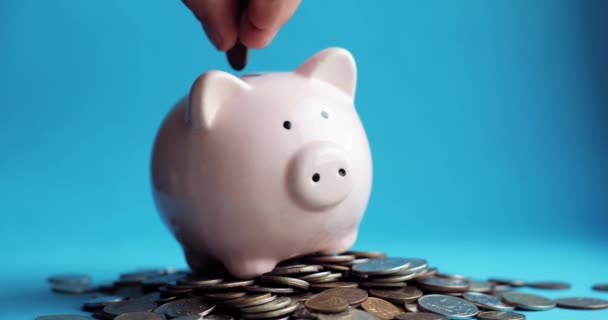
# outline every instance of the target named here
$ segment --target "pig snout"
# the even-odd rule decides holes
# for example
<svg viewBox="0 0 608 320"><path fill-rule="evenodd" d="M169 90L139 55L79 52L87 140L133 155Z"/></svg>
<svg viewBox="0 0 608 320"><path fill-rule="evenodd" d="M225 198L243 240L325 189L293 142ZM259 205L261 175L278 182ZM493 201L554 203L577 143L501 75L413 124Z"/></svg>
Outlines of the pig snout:
<svg viewBox="0 0 608 320"><path fill-rule="evenodd" d="M292 197L297 204L309 210L320 211L337 205L345 199L352 189L353 175L348 154L338 145L327 142L313 142L304 146L295 153L290 162L287 177L287 183L289 191Z"/></svg>

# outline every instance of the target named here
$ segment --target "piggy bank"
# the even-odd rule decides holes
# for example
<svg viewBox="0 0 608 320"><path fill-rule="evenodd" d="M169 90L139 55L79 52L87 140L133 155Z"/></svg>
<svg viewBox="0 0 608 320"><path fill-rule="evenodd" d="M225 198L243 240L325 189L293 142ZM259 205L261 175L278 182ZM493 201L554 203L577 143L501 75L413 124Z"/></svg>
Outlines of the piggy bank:
<svg viewBox="0 0 608 320"><path fill-rule="evenodd" d="M252 278L271 271L282 260L314 253L332 254L347 251L356 240L358 229L370 196L372 180L372 161L367 137L354 105L356 81L356 65L351 53L341 48L329 48L316 53L293 71L250 74L238 77L222 71L207 71L195 80L188 94L177 103L163 120L154 142L151 165L154 200L164 223L183 248L187 262L194 272L200 272L211 263L221 263L235 278Z"/></svg>

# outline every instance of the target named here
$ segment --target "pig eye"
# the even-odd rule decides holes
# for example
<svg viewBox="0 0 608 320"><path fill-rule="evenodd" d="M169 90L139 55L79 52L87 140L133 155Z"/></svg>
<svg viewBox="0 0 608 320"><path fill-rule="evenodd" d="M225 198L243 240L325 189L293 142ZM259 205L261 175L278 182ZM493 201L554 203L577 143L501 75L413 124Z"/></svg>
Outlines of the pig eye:
<svg viewBox="0 0 608 320"><path fill-rule="evenodd" d="M289 121L284 121L283 123L283 127L288 130L290 130L292 126L291 122Z"/></svg>
<svg viewBox="0 0 608 320"><path fill-rule="evenodd" d="M329 117L328 113L326 111L322 111L321 114L322 117L326 119Z"/></svg>

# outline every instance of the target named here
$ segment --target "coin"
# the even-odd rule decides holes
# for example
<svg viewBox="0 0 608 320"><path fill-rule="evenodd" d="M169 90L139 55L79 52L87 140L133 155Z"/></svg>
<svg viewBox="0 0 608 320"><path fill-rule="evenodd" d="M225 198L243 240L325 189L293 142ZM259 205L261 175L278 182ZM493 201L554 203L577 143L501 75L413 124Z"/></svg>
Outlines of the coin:
<svg viewBox="0 0 608 320"><path fill-rule="evenodd" d="M253 286L249 286L242 288L246 291L255 292L263 292L282 293L290 293L294 292L294 288L276 288L266 287L258 285L251 285Z"/></svg>
<svg viewBox="0 0 608 320"><path fill-rule="evenodd" d="M608 283L604 283L606 284L596 284L592 286L592 289L598 291L608 291Z"/></svg>
<svg viewBox="0 0 608 320"><path fill-rule="evenodd" d="M538 295L519 292L509 291L511 292L505 292L502 297L503 301L507 303L515 306L522 309L531 310L537 310L539 311L553 309L556 305L554 301Z"/></svg>
<svg viewBox="0 0 608 320"><path fill-rule="evenodd" d="M237 42L234 47L228 50L226 54L229 63L232 68L237 71L240 71L244 69L247 63L248 57L248 49L242 42L238 41Z"/></svg>
<svg viewBox="0 0 608 320"><path fill-rule="evenodd" d="M411 263L409 259L401 258L375 258L363 263L357 264L352 267L352 271L366 274L375 275L390 274L395 273L410 267Z"/></svg>
<svg viewBox="0 0 608 320"><path fill-rule="evenodd" d="M599 309L603 309L608 308L608 301L602 299L583 297L568 297L566 298L560 298L555 300L558 307L572 309L582 309L586 310Z"/></svg>
<svg viewBox="0 0 608 320"><path fill-rule="evenodd" d="M369 293L373 296L381 298L389 301L395 303L406 303L415 302L418 298L422 296L423 292L414 287L406 287L399 289L389 289L391 290L374 288L369 290Z"/></svg>
<svg viewBox="0 0 608 320"><path fill-rule="evenodd" d="M418 304L419 308L425 311L440 314L452 319L465 319L473 317L479 312L478 308L473 304L463 299L456 297L446 295L434 294L425 295L418 299Z"/></svg>
<svg viewBox="0 0 608 320"><path fill-rule="evenodd" d="M466 291L469 287L468 281L460 279L449 278L441 277L431 277L419 281L420 286L429 290L440 292L462 292Z"/></svg>
<svg viewBox="0 0 608 320"><path fill-rule="evenodd" d="M283 308L290 304L291 304L292 300L287 297L280 297L275 300L268 303L263 304L250 307L242 308L240 310L241 313L253 313L266 312Z"/></svg>
<svg viewBox="0 0 608 320"><path fill-rule="evenodd" d="M468 282L469 282L469 286L468 291L479 292L485 293L493 291L492 290L490 283L486 281L481 281L469 279Z"/></svg>
<svg viewBox="0 0 608 320"><path fill-rule="evenodd" d="M181 284L197 286L203 285L210 285L220 283L224 281L224 277L220 275L205 275L191 274L183 278L176 280L177 284Z"/></svg>
<svg viewBox="0 0 608 320"><path fill-rule="evenodd" d="M244 291L219 291L217 292L209 292L204 294L205 297L210 299L217 300L226 300L235 299L243 297L248 293Z"/></svg>
<svg viewBox="0 0 608 320"><path fill-rule="evenodd" d="M393 319L397 314L402 313L396 306L389 302L385 300L378 298L374 297L370 297L362 303L361 306L364 310L374 315L379 318L387 320Z"/></svg>
<svg viewBox="0 0 608 320"><path fill-rule="evenodd" d="M35 320L93 320L92 318L85 316L80 315L60 314L56 314L54 315L44 315L36 317Z"/></svg>
<svg viewBox="0 0 608 320"><path fill-rule="evenodd" d="M495 284L508 285L514 287L521 287L526 285L526 281L521 280L517 279L494 278L491 278L487 281L497 283Z"/></svg>
<svg viewBox="0 0 608 320"><path fill-rule="evenodd" d="M358 309L353 309L349 310L349 312L351 316L352 317L348 319L357 320L378 320L378 317L365 311Z"/></svg>
<svg viewBox="0 0 608 320"><path fill-rule="evenodd" d="M306 265L300 264L302 265L296 265L280 267L277 267L271 272L267 275L289 275L305 273L317 272L323 268L319 265Z"/></svg>
<svg viewBox="0 0 608 320"><path fill-rule="evenodd" d="M203 318L203 317L196 315L192 316L183 316L171 319L174 320L202 320ZM206 316L204 319L208 319Z"/></svg>
<svg viewBox="0 0 608 320"><path fill-rule="evenodd" d="M59 293L70 294L79 294L93 292L99 288L91 284L73 283L60 283L52 286L52 290Z"/></svg>
<svg viewBox="0 0 608 320"><path fill-rule="evenodd" d="M321 312L328 313L336 313L344 311L349 307L349 301L341 297L323 292L313 296L305 301L305 306L310 309Z"/></svg>
<svg viewBox="0 0 608 320"><path fill-rule="evenodd" d="M261 294L248 295L244 297L232 300L223 301L224 304L230 307L242 308L252 306L263 304L274 300L278 297L269 293L264 293Z"/></svg>
<svg viewBox="0 0 608 320"><path fill-rule="evenodd" d="M224 289L242 287L253 285L256 282L253 280L233 280L231 281L227 281L216 283L209 283L196 286L196 290Z"/></svg>
<svg viewBox="0 0 608 320"><path fill-rule="evenodd" d="M201 297L193 297L191 298L181 299L174 302L170 306L165 313L171 317L175 317L191 315L199 315L204 316L210 313L214 309L216 305L208 301Z"/></svg>
<svg viewBox="0 0 608 320"><path fill-rule="evenodd" d="M56 284L88 284L91 282L91 278L89 275L81 273L64 273L62 274L56 274L52 275L47 279L49 283Z"/></svg>
<svg viewBox="0 0 608 320"><path fill-rule="evenodd" d="M403 282L384 282L370 281L366 281L364 282L360 282L359 285L360 287L371 288L399 288L407 286L407 283Z"/></svg>
<svg viewBox="0 0 608 320"><path fill-rule="evenodd" d="M113 319L116 320L163 320L163 318L158 314L151 312L129 312L120 315Z"/></svg>
<svg viewBox="0 0 608 320"><path fill-rule="evenodd" d="M510 311L514 310L514 307L506 304L502 302L500 298L490 295L478 292L466 292L462 295L465 299L484 309L488 310L499 311Z"/></svg>
<svg viewBox="0 0 608 320"><path fill-rule="evenodd" d="M203 319L208 320L234 320L234 317L224 314L212 314L204 317ZM176 318L172 320L181 320L180 318Z"/></svg>
<svg viewBox="0 0 608 320"><path fill-rule="evenodd" d="M309 298L313 296L313 293L308 291L300 291L302 292L298 292L291 294L287 294L286 296L290 298L294 301L299 302L303 302Z"/></svg>
<svg viewBox="0 0 608 320"><path fill-rule="evenodd" d="M538 289L553 289L555 290L568 289L572 286L568 283L555 281L543 281L539 282L534 282L526 284L530 287Z"/></svg>
<svg viewBox="0 0 608 320"><path fill-rule="evenodd" d="M331 274L322 277L310 279L308 280L307 281L312 284L313 283L320 283L336 281L338 279L342 277L342 275L338 273L329 273Z"/></svg>
<svg viewBox="0 0 608 320"><path fill-rule="evenodd" d="M349 251L345 253L353 255L358 258L384 258L386 257L386 253L382 252L374 251Z"/></svg>
<svg viewBox="0 0 608 320"><path fill-rule="evenodd" d="M337 287L339 288L333 288L323 291L322 294L333 295L343 298L347 301L349 305L354 306L358 305L365 301L368 297L367 291L357 288L343 288Z"/></svg>
<svg viewBox="0 0 608 320"><path fill-rule="evenodd" d="M416 273L410 273L410 274L391 276L369 278L375 282L401 282L413 279L416 275Z"/></svg>
<svg viewBox="0 0 608 320"><path fill-rule="evenodd" d="M119 296L115 296L112 295L108 296L102 296L93 298L86 301L83 306L83 309L88 310L96 309L97 308L101 308L110 303L117 302L125 299L125 297Z"/></svg>
<svg viewBox="0 0 608 320"><path fill-rule="evenodd" d="M298 277L298 279L306 281L309 281L325 277L326 276L328 276L332 273L329 271L321 271L323 272L318 272L310 274L303 276Z"/></svg>
<svg viewBox="0 0 608 320"><path fill-rule="evenodd" d="M508 312L502 311L483 311L485 312L481 312L477 315L478 319L483 320L524 320L526 319L525 315L519 313L506 311Z"/></svg>
<svg viewBox="0 0 608 320"><path fill-rule="evenodd" d="M246 319L265 319L276 318L284 316L294 312L298 306L298 303L292 301L292 303L285 307L280 309L267 312L255 313L245 313L241 314L242 317Z"/></svg>
<svg viewBox="0 0 608 320"><path fill-rule="evenodd" d="M407 311L412 312L419 312L417 303L405 303L404 306Z"/></svg>
<svg viewBox="0 0 608 320"><path fill-rule="evenodd" d="M344 281L337 281L333 282L315 283L314 282L311 286L312 289L318 289L322 290L327 289L339 287L348 288L356 288L359 286L358 283L354 282Z"/></svg>
<svg viewBox="0 0 608 320"><path fill-rule="evenodd" d="M401 313L395 316L395 319L402 320L449 320L445 316L437 314L431 313L419 313L410 312L406 313Z"/></svg>
<svg viewBox="0 0 608 320"><path fill-rule="evenodd" d="M436 276L437 272L438 274L438 269L436 268L430 268L428 269L424 269L418 272L416 272L416 276L415 278L416 280L420 280Z"/></svg>
<svg viewBox="0 0 608 320"><path fill-rule="evenodd" d="M142 300L127 300L113 303L106 305L103 309L104 312L111 315L117 316L121 314L132 312L146 312L153 311L156 307L156 303L148 301Z"/></svg>
<svg viewBox="0 0 608 320"><path fill-rule="evenodd" d="M325 256L311 256L306 258L308 261L322 263L338 263L349 262L354 260L357 258L353 255L329 255Z"/></svg>
<svg viewBox="0 0 608 320"><path fill-rule="evenodd" d="M295 278L288 277L282 276L274 276L267 275L259 277L262 282L285 285L289 287L294 287L306 290L309 288L310 284L306 281Z"/></svg>
<svg viewBox="0 0 608 320"><path fill-rule="evenodd" d="M335 271L347 272L351 270L349 267L335 264L321 264L322 268L330 270Z"/></svg>

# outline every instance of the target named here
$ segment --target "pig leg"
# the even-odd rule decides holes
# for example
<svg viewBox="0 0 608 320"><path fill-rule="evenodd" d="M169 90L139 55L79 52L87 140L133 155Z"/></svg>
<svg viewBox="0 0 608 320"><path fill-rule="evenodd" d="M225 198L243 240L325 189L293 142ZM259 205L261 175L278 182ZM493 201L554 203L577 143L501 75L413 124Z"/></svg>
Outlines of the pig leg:
<svg viewBox="0 0 608 320"><path fill-rule="evenodd" d="M321 250L320 251L321 254L333 254L342 253L349 250L352 246L356 240L357 236L357 228L354 229L346 233L341 237L326 244L328 245Z"/></svg>
<svg viewBox="0 0 608 320"><path fill-rule="evenodd" d="M193 251L186 249L185 248L184 252L186 260L192 271L197 274L203 274L207 273L211 270L215 270L222 269L222 264L216 259L210 256L211 255L197 253Z"/></svg>
<svg viewBox="0 0 608 320"><path fill-rule="evenodd" d="M276 259L264 258L240 258L235 259L230 259L225 262L225 265L228 270L234 277L242 279L251 279L273 270L278 262Z"/></svg>

